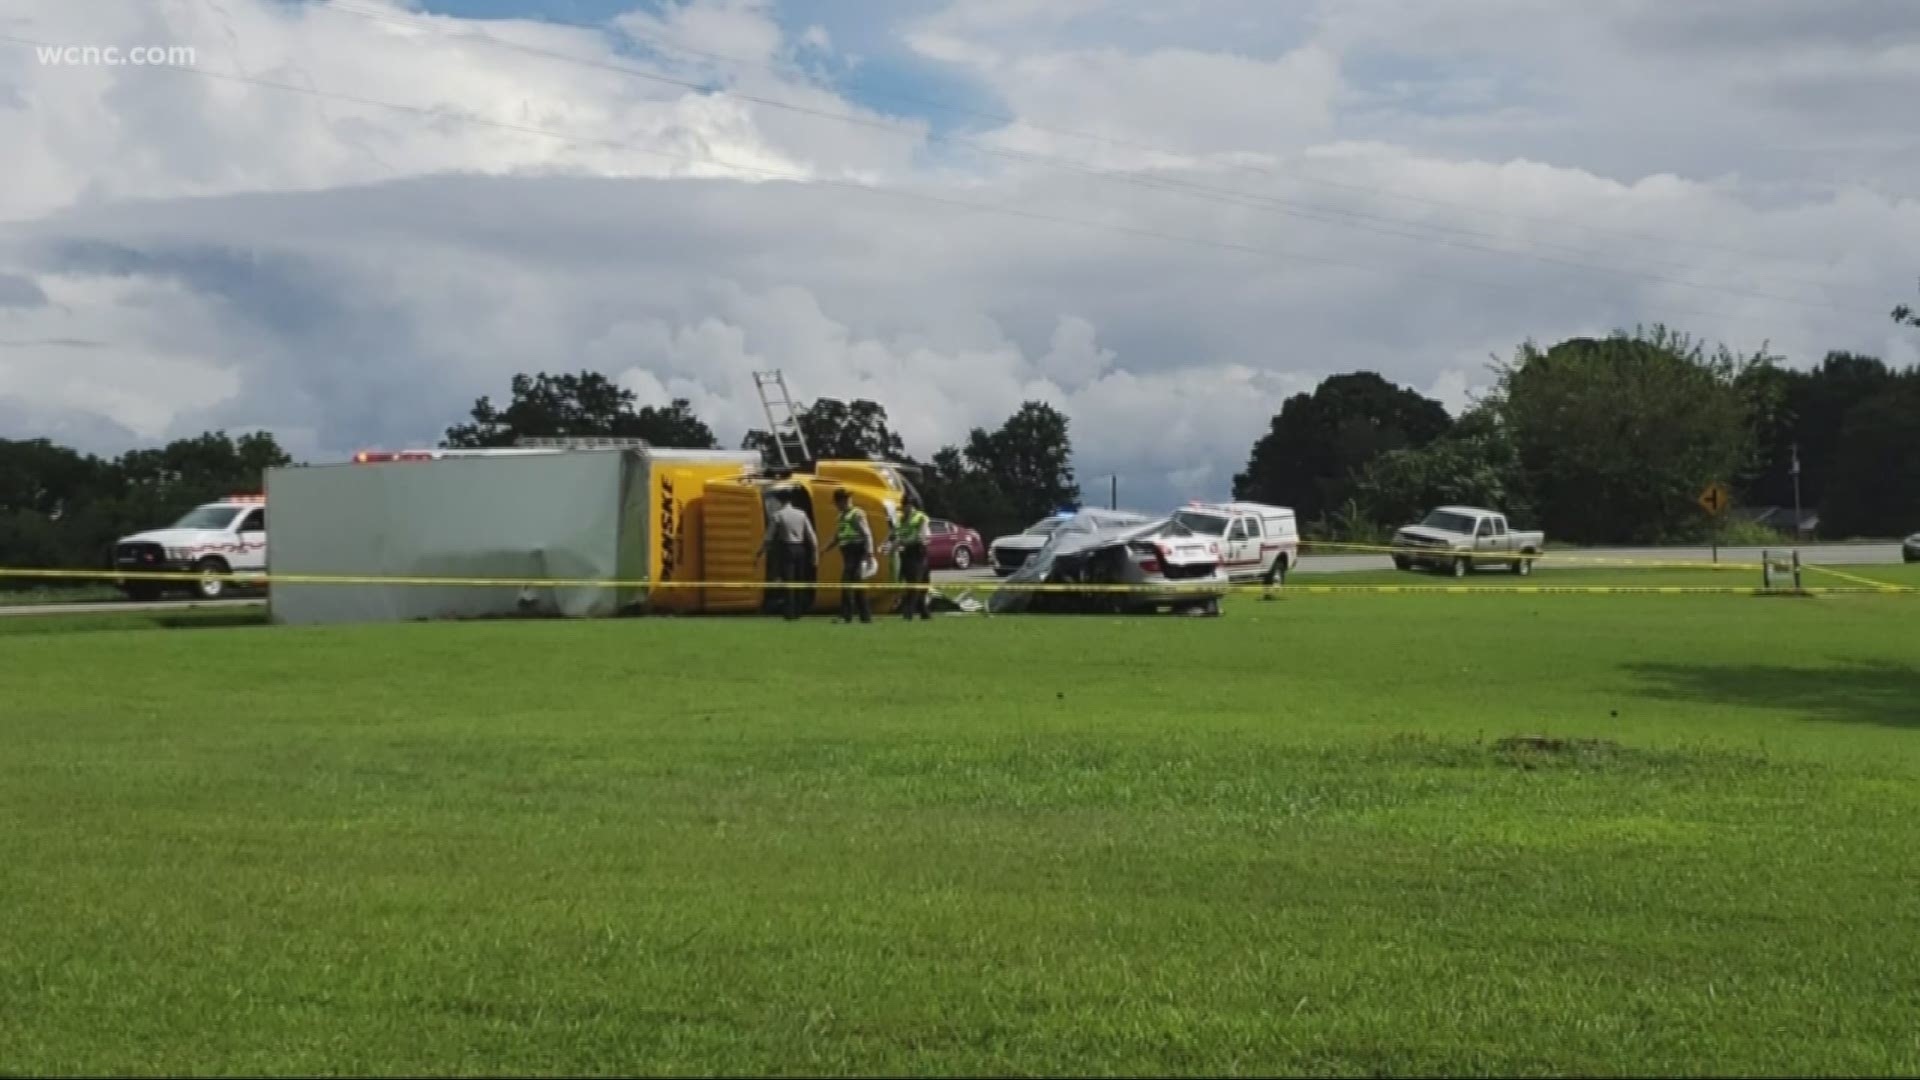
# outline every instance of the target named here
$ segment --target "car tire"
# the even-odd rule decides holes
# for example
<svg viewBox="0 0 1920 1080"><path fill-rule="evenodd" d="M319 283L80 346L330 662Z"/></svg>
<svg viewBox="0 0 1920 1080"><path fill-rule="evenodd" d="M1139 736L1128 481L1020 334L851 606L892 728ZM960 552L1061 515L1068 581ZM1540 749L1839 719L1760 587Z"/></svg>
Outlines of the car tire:
<svg viewBox="0 0 1920 1080"><path fill-rule="evenodd" d="M231 571L227 563L218 557L208 557L200 560L196 565L196 572L201 576L193 584L193 593L197 599L209 601L221 599L225 596L228 590L227 578Z"/></svg>
<svg viewBox="0 0 1920 1080"><path fill-rule="evenodd" d="M1407 571L1411 566L1411 562L1406 556L1394 555L1392 561L1395 569L1401 571Z"/></svg>
<svg viewBox="0 0 1920 1080"><path fill-rule="evenodd" d="M966 571L972 567L972 556L970 548L964 544L958 546L952 552L952 562L953 568L959 571Z"/></svg>
<svg viewBox="0 0 1920 1080"><path fill-rule="evenodd" d="M1450 570L1452 576L1457 579L1461 579L1466 577L1468 572L1468 560L1464 557L1456 557L1452 562Z"/></svg>
<svg viewBox="0 0 1920 1080"><path fill-rule="evenodd" d="M1521 558L1516 559L1513 565L1513 573L1521 577L1530 576L1533 562L1532 553L1523 551Z"/></svg>

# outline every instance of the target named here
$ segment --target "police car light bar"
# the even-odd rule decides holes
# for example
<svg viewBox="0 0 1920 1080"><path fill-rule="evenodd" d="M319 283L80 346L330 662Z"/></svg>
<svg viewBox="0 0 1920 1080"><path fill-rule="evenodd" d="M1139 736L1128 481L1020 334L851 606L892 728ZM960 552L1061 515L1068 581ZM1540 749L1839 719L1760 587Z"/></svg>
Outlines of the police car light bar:
<svg viewBox="0 0 1920 1080"><path fill-rule="evenodd" d="M362 451L355 454L354 463L379 463L399 461L412 461L433 460L436 455L430 451L404 451L400 452L384 451Z"/></svg>

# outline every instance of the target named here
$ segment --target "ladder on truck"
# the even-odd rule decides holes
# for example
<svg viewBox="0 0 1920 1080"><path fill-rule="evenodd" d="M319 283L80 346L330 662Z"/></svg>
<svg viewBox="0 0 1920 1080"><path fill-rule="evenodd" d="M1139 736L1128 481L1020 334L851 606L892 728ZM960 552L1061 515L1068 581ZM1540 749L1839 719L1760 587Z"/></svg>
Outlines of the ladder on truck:
<svg viewBox="0 0 1920 1080"><path fill-rule="evenodd" d="M769 432L782 467L791 467L811 460L812 456L799 421L797 412L781 371L754 372L756 386L769 422Z"/></svg>

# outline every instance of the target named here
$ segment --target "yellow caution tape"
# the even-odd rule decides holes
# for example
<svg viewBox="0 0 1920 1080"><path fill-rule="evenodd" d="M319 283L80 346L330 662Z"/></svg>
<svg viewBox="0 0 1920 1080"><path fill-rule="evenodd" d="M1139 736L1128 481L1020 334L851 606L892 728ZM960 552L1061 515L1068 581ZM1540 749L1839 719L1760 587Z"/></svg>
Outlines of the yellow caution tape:
<svg viewBox="0 0 1920 1080"><path fill-rule="evenodd" d="M1920 594L1920 588L1873 581L1834 571L1827 572L1858 582L1859 586L1791 589L1715 586L1431 585L1344 585L1177 582L1156 584L1020 583L997 581L963 581L914 586L892 581L848 583L830 579L792 582L738 581L651 581L643 579L577 578L538 578L262 573L205 574L181 571L114 571L58 570L0 567L0 579L198 582L211 578L238 585L357 585L362 586L552 588L603 588L645 590L701 589L720 590L834 590L891 591L940 590L989 592L1167 594L1223 595L1231 593L1382 594L1443 594L1490 593L1521 595L1571 594L1772 595L1795 592L1810 595L1874 593Z"/></svg>

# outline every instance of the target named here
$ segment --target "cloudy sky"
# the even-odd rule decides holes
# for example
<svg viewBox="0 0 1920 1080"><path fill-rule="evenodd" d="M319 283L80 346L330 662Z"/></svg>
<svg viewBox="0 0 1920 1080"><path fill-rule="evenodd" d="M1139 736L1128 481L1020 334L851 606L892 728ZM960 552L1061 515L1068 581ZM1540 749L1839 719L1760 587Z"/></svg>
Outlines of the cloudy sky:
<svg viewBox="0 0 1920 1080"><path fill-rule="evenodd" d="M1117 472L1127 503L1220 496L1280 401L1331 373L1370 368L1459 408L1514 345L1660 321L1802 366L1839 347L1916 363L1920 341L1886 317L1920 277L1920 2L1880 0L742 0L5 0L0 18L0 437L48 436L107 453L211 428L273 430L301 458L432 442L482 393L500 397L514 371L600 369L654 403L687 396L729 444L759 417L751 372L780 367L800 396L874 397L922 455L1039 397L1072 417L1080 476L1096 492ZM42 48L190 46L174 65L111 65Z"/></svg>

